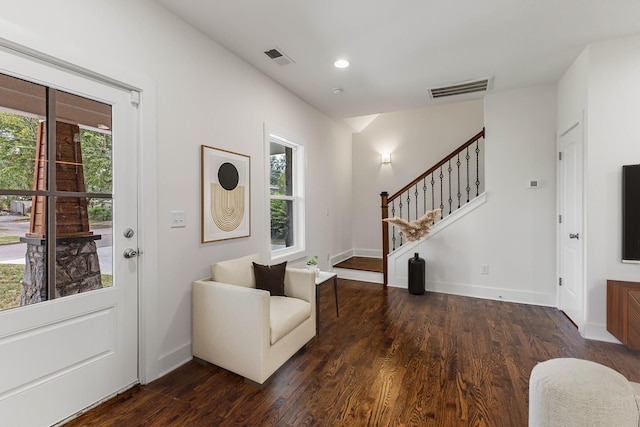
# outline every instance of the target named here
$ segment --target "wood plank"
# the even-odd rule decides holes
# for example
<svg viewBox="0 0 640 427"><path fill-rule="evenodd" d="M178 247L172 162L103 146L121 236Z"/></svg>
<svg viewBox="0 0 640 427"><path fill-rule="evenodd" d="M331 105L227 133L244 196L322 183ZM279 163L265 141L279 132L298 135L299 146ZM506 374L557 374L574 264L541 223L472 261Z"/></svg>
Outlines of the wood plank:
<svg viewBox="0 0 640 427"><path fill-rule="evenodd" d="M333 266L339 268L349 269L382 273L383 269L382 258L362 257L352 257L348 259Z"/></svg>
<svg viewBox="0 0 640 427"><path fill-rule="evenodd" d="M631 349L640 350L640 289L635 289L633 290L629 290L628 294L627 305L628 303L627 310L628 316L627 320L628 324L627 329L627 346Z"/></svg>
<svg viewBox="0 0 640 427"><path fill-rule="evenodd" d="M411 295L405 290L339 278L340 316L336 318L332 287L321 287L321 334L282 366L262 391L246 385L241 377L217 367L192 361L152 383L136 387L68 423L72 426L160 425L165 426L230 426L243 425L292 426L305 425L328 426L526 426L528 419L528 380L532 368L539 362L555 357L573 357L591 360L615 369L632 381L640 382L637 364L640 351L631 351L620 345L583 339L568 319L555 308L477 299L429 292L423 295Z"/></svg>

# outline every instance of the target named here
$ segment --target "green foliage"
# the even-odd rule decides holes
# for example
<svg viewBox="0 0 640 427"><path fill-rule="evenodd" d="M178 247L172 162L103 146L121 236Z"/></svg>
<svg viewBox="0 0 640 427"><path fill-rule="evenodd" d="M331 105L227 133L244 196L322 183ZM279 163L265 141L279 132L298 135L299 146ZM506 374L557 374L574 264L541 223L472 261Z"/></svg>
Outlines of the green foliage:
<svg viewBox="0 0 640 427"><path fill-rule="evenodd" d="M270 155L270 177L271 195L281 195L286 194L285 190L286 170L286 158L284 154Z"/></svg>
<svg viewBox="0 0 640 427"><path fill-rule="evenodd" d="M39 119L0 111L0 189L21 190L33 190L34 170L36 152L36 139ZM81 129L81 145L86 192L99 193L112 193L112 140L111 135L87 129ZM21 198L17 196L5 196L0 198L0 209L8 211L11 201ZM105 219L105 214L101 211L97 214ZM28 200L30 197L21 197Z"/></svg>
<svg viewBox="0 0 640 427"><path fill-rule="evenodd" d="M93 207L88 207L88 214L89 220L94 221L112 221L112 216L111 209L107 207L99 206Z"/></svg>
<svg viewBox="0 0 640 427"><path fill-rule="evenodd" d="M84 175L86 191L96 193L112 193L112 162L111 158L112 146L112 139L110 135L88 130L82 128L81 132L82 138L82 152L84 168Z"/></svg>
<svg viewBox="0 0 640 427"><path fill-rule="evenodd" d="M270 209L271 207L271 237L272 241L285 241L289 230L288 224L289 224L287 212L286 200L271 200Z"/></svg>
<svg viewBox="0 0 640 427"><path fill-rule="evenodd" d="M5 244L9 244L18 243L20 240L19 236L0 236L0 245Z"/></svg>
<svg viewBox="0 0 640 427"><path fill-rule="evenodd" d="M102 274L101 277L103 288L109 287L113 285L113 277L112 275L108 275Z"/></svg>
<svg viewBox="0 0 640 427"><path fill-rule="evenodd" d="M31 190L33 185L33 176L35 153L35 145L38 119L31 118L9 113L0 112L0 189L23 190Z"/></svg>
<svg viewBox="0 0 640 427"><path fill-rule="evenodd" d="M0 310L12 308L19 306L19 301L24 270L24 265L6 264L0 264Z"/></svg>

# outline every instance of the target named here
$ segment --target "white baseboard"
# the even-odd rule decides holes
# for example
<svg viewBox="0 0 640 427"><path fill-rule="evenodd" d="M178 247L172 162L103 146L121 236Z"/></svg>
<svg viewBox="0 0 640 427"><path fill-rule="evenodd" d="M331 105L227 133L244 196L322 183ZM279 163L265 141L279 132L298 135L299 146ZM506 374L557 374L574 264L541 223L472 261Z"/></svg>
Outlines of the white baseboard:
<svg viewBox="0 0 640 427"><path fill-rule="evenodd" d="M584 338L594 340L619 344L623 344L606 330L606 325L597 324L593 323L585 323L585 324L581 331L580 330L581 334Z"/></svg>
<svg viewBox="0 0 640 427"><path fill-rule="evenodd" d="M382 250L372 249L354 249L353 252L353 256L372 258L382 258Z"/></svg>
<svg viewBox="0 0 640 427"><path fill-rule="evenodd" d="M158 368L159 373L158 378L159 378L174 370L190 361L193 357L191 349L191 343L188 343L162 356L158 360Z"/></svg>
<svg viewBox="0 0 640 427"><path fill-rule="evenodd" d="M342 252L331 257L330 258L331 267L350 258L354 256L354 249Z"/></svg>
<svg viewBox="0 0 640 427"><path fill-rule="evenodd" d="M426 290L436 292L469 297L535 305L553 307L555 307L556 297L555 295L537 293L533 292L510 289L498 288L468 284L437 282L427 280L425 284ZM405 281L389 281L388 286L407 289L409 284Z"/></svg>

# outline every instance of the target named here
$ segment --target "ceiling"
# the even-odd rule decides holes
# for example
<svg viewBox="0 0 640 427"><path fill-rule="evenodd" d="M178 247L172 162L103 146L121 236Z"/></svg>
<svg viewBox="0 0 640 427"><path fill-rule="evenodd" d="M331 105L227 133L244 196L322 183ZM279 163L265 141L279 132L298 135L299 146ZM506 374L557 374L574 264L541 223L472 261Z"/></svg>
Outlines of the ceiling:
<svg viewBox="0 0 640 427"><path fill-rule="evenodd" d="M341 119L423 107L440 103L480 98L484 94L462 95L432 101L426 88L480 78L493 77L492 92L556 82L588 43L640 32L640 0L270 0L155 0L175 14L328 116ZM287 65L279 65L263 53L276 47L295 62ZM337 58L347 58L352 65L344 70L332 66ZM342 94L333 94L333 88L343 88Z"/></svg>

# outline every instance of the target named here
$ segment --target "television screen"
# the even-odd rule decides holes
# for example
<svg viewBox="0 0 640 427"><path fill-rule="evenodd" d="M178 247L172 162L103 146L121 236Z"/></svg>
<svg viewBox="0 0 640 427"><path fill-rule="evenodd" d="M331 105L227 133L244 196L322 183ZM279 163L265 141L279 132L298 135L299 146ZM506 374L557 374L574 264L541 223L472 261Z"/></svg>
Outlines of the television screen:
<svg viewBox="0 0 640 427"><path fill-rule="evenodd" d="M638 165L627 165L623 166L623 177L622 181L623 195L623 212L622 249L622 261L640 261L640 164Z"/></svg>

